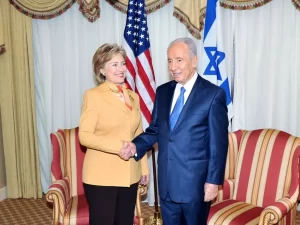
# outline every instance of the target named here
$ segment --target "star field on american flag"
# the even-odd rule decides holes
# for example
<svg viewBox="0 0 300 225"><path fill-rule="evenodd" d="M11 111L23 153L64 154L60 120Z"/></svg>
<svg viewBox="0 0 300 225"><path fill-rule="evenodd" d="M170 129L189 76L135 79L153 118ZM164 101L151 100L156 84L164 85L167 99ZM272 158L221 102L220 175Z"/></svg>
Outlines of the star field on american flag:
<svg viewBox="0 0 300 225"><path fill-rule="evenodd" d="M135 56L137 56L146 50L150 48L149 36L146 15L144 1L139 0L137 1L129 0L128 7L128 14L124 33L124 37L129 45L133 51Z"/></svg>
<svg viewBox="0 0 300 225"><path fill-rule="evenodd" d="M128 4L126 24L124 30L124 37L122 45L126 52L126 65L127 69L126 78L126 83L130 89L134 91L139 95L140 99L140 106L142 113L143 128L149 127L148 126L151 121L151 115L155 98L155 92L156 88L154 71L152 63L152 59L150 49L150 43L147 22L147 17L145 9L145 0L129 0Z"/></svg>

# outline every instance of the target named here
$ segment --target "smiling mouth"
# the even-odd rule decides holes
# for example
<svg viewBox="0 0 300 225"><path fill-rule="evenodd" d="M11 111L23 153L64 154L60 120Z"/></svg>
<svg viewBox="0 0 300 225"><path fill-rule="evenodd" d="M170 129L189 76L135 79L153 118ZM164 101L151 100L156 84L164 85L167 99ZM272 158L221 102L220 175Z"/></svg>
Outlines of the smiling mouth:
<svg viewBox="0 0 300 225"><path fill-rule="evenodd" d="M181 73L172 73L173 76L176 77L181 75Z"/></svg>

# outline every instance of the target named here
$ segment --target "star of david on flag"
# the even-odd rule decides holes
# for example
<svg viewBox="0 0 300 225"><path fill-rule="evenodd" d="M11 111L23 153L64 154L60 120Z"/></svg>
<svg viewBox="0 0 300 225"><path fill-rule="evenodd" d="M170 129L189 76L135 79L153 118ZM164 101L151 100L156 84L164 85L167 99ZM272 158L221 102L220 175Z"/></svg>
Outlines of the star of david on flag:
<svg viewBox="0 0 300 225"><path fill-rule="evenodd" d="M225 90L226 94L226 102L228 109L228 119L230 120L233 116L232 101L229 82L228 79L228 74L230 74L230 68L226 64L227 56L224 50L222 40L221 31L221 27L218 16L220 10L220 6L218 0L207 0L206 15L204 30L203 46L202 65L202 77L219 86Z"/></svg>

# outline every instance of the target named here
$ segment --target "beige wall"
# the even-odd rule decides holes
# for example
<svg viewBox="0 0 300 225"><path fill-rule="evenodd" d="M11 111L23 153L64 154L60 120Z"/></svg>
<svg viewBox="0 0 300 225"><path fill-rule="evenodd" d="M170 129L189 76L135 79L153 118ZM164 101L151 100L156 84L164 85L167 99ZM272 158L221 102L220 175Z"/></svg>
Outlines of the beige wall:
<svg viewBox="0 0 300 225"><path fill-rule="evenodd" d="M3 140L2 137L2 133L1 126L2 128L1 121L1 113L0 115L0 189L6 186L5 168L4 159Z"/></svg>

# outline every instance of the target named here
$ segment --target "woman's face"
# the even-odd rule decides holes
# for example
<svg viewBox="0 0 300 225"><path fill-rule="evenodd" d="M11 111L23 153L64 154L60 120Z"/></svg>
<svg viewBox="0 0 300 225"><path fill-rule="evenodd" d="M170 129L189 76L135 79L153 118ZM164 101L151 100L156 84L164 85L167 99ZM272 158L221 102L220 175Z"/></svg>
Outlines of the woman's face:
<svg viewBox="0 0 300 225"><path fill-rule="evenodd" d="M118 85L124 83L124 82L126 75L127 68L126 67L125 60L121 54L119 53L112 58L112 59L107 62L106 63L103 70L101 71L105 76L107 81Z"/></svg>

